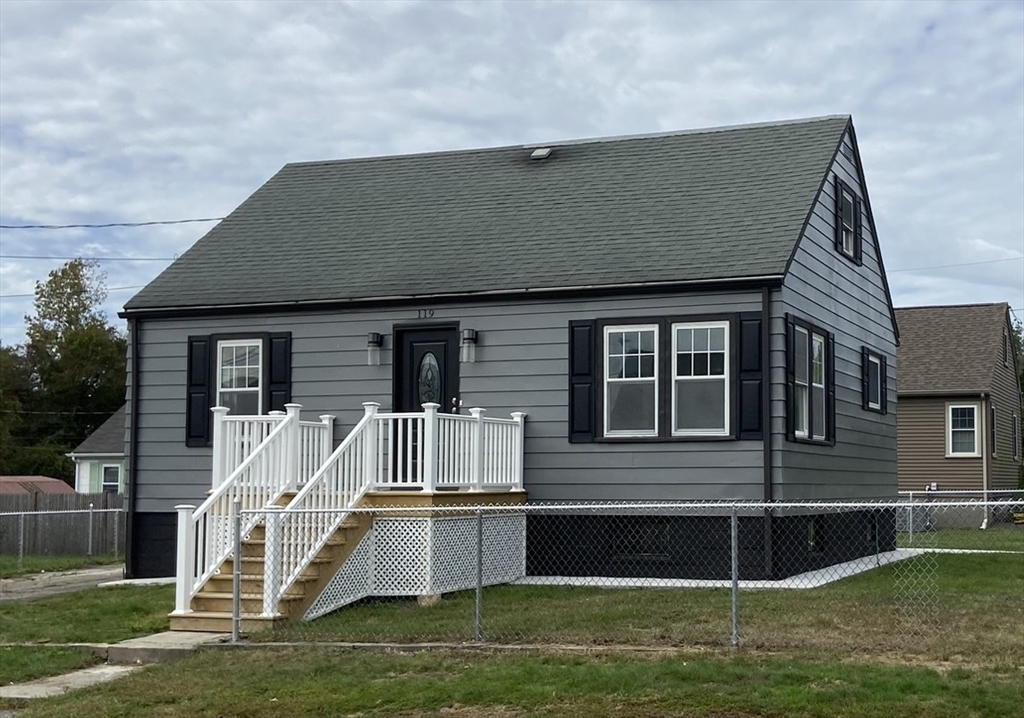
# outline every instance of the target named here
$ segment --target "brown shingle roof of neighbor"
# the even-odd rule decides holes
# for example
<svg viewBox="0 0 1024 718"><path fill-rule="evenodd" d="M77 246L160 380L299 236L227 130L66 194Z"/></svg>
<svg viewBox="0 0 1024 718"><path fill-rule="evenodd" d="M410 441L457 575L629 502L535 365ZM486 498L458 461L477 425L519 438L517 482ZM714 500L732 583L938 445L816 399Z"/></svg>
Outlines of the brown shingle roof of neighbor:
<svg viewBox="0 0 1024 718"><path fill-rule="evenodd" d="M0 494L31 494L35 493L54 494L68 494L75 493L75 489L65 482L55 478L42 476L0 476Z"/></svg>
<svg viewBox="0 0 1024 718"><path fill-rule="evenodd" d="M987 392L992 390L995 366L1001 351L1008 307L1006 303L899 308L895 310L900 337L897 359L898 393L925 393Z"/></svg>
<svg viewBox="0 0 1024 718"><path fill-rule="evenodd" d="M650 135L411 155L288 164L126 304L125 314L143 310L348 301L713 280L782 275L850 119L847 115ZM530 159L541 145L552 149L545 159Z"/></svg>
<svg viewBox="0 0 1024 718"><path fill-rule="evenodd" d="M80 444L72 453L77 454L100 454L123 455L125 442L125 427L126 405L123 405Z"/></svg>

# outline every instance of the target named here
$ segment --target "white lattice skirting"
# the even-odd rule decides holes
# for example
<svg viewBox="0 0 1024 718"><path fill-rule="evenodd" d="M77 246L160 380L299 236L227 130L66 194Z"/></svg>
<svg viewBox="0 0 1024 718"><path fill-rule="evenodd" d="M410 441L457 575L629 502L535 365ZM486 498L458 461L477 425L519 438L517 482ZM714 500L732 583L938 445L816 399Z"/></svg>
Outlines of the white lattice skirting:
<svg viewBox="0 0 1024 718"><path fill-rule="evenodd" d="M360 599L372 596L393 597L437 594L470 589L476 586L477 562L477 517L467 516L446 518L375 518L372 526L339 571L305 614L304 620L312 620ZM519 514L485 515L482 520L482 569L484 586L512 582L525 576L525 515Z"/></svg>

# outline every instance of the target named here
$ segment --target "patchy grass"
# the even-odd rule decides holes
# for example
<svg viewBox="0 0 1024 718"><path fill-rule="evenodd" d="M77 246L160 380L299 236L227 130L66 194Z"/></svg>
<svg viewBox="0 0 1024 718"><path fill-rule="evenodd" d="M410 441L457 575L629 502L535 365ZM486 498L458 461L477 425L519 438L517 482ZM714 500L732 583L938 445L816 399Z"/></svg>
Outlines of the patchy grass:
<svg viewBox="0 0 1024 718"><path fill-rule="evenodd" d="M944 673L930 668L856 663L796 661L770 657L745 656L723 659L677 655L666 656L493 654L436 651L416 654L387 654L309 647L300 649L205 651L176 664L155 666L109 684L30 704L20 718L71 718L149 716L233 717L355 715L365 718L392 716L443 716L450 718L541 716L595 717L627 715L642 718L671 715L692 718L752 718L756 716L879 718L962 718L1016 715L1024 698L1024 681L1013 671L955 669Z"/></svg>
<svg viewBox="0 0 1024 718"><path fill-rule="evenodd" d="M17 646L0 646L0 685L19 683L49 676L61 674L100 663L101 659L89 650L69 648Z"/></svg>
<svg viewBox="0 0 1024 718"><path fill-rule="evenodd" d="M927 554L814 589L745 591L740 595L740 632L745 647L819 655L911 656L929 660L963 660L993 664L1024 665L1024 563L1020 556L1002 555ZM484 590L483 621L485 640L498 643L720 647L728 645L731 635L730 592L726 589L610 589L591 587L495 586ZM278 628L252 635L254 641L469 642L474 638L475 593L469 591L445 596L439 605L424 609L411 600L369 602L348 607L315 621Z"/></svg>
<svg viewBox="0 0 1024 718"><path fill-rule="evenodd" d="M1024 552L1024 525L997 523L982 531L978 526L967 528L951 528L928 532L903 533L899 534L897 541L900 548L931 548L977 550L1011 551Z"/></svg>
<svg viewBox="0 0 1024 718"><path fill-rule="evenodd" d="M21 568L18 564L18 556L5 554L0 556L0 578L9 578L17 576L41 573L47 573L86 568L96 566L123 563L123 556L111 555L86 557L82 556L24 556Z"/></svg>
<svg viewBox="0 0 1024 718"><path fill-rule="evenodd" d="M0 604L0 643L108 643L167 630L169 623L167 615L173 608L173 586L121 586L69 593L32 601Z"/></svg>

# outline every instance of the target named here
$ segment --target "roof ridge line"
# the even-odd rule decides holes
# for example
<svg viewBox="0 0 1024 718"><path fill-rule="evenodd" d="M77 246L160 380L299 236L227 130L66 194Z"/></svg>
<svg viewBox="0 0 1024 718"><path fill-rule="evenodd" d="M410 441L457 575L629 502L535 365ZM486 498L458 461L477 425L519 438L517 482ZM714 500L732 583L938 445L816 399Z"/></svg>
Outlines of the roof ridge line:
<svg viewBox="0 0 1024 718"><path fill-rule="evenodd" d="M928 309L947 309L977 307L994 307L998 306L1005 307L1009 306L1008 302L983 302L959 304L946 304L924 305L897 307L893 308L897 311Z"/></svg>

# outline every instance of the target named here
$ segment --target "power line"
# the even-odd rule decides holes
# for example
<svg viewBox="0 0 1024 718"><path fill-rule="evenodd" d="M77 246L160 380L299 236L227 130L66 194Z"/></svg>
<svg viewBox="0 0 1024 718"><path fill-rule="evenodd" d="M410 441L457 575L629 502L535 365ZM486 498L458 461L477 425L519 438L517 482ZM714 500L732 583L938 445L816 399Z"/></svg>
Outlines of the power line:
<svg viewBox="0 0 1024 718"><path fill-rule="evenodd" d="M94 257L72 256L40 255L26 255L0 254L0 259L29 259L36 260L53 259L70 260L79 259L87 261L173 261L178 257Z"/></svg>
<svg viewBox="0 0 1024 718"><path fill-rule="evenodd" d="M138 227L160 225L171 225L208 222L224 220L224 216L214 218L198 218L174 220L167 220L136 222L120 222L93 224L40 225L0 225L0 229L16 230L33 229L59 230L68 229L88 229L122 227Z"/></svg>
<svg viewBox="0 0 1024 718"><path fill-rule="evenodd" d="M147 285L135 285L131 286L127 286L106 288L107 293L111 292L136 289L139 289ZM0 295L0 298L4 299L11 298L19 298L34 297L36 293L8 294Z"/></svg>
<svg viewBox="0 0 1024 718"><path fill-rule="evenodd" d="M970 266L1009 261L1024 259L1024 255L1019 256L1009 257L1006 258L963 263L912 268L890 269L886 271L889 273L911 271L918 271L945 268L951 268L965 266Z"/></svg>

